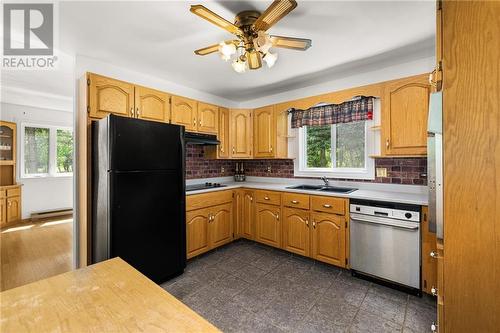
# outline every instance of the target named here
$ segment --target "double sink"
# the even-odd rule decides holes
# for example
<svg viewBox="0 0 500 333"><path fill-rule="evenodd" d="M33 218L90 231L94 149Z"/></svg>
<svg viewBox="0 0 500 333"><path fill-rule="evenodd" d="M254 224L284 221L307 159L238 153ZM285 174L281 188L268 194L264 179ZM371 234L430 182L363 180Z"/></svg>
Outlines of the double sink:
<svg viewBox="0 0 500 333"><path fill-rule="evenodd" d="M325 192L340 193L347 194L355 191L358 190L354 188L338 187L334 186L316 185L297 185L295 186L291 186L286 188L289 189L296 189L303 190L318 191Z"/></svg>

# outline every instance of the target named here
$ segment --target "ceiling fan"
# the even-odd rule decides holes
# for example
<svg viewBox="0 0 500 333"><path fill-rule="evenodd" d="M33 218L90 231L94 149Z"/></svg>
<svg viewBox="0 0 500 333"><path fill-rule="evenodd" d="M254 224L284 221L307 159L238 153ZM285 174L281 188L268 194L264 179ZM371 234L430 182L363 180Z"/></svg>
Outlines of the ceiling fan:
<svg viewBox="0 0 500 333"><path fill-rule="evenodd" d="M277 59L277 54L270 52L270 47L284 48L303 51L308 49L313 42L309 39L269 35L266 31L298 6L296 0L275 0L263 13L253 10L243 11L237 14L233 24L202 5L192 5L190 11L208 21L235 35L237 39L223 41L219 43L203 48L194 51L195 54L204 56L215 52L219 52L223 60L228 61L232 59L232 66L235 71L239 73L245 72L247 68L254 70L258 69L262 67L262 60L264 60L269 68L273 66Z"/></svg>

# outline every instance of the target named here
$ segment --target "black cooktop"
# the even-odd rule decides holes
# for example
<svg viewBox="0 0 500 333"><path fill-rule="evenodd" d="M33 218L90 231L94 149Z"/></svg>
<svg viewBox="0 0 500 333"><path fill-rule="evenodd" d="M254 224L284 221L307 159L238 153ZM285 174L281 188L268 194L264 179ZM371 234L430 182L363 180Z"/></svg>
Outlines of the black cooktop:
<svg viewBox="0 0 500 333"><path fill-rule="evenodd" d="M207 182L206 183L194 184L190 185L186 185L186 191L193 191L207 189L223 187L228 186L219 183L215 183Z"/></svg>

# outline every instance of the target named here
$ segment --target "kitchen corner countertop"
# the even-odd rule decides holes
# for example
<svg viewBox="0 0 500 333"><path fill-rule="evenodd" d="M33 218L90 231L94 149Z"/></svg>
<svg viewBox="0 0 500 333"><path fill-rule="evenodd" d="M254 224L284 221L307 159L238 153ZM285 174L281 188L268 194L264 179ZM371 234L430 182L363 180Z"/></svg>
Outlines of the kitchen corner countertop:
<svg viewBox="0 0 500 333"><path fill-rule="evenodd" d="M413 193L372 189L358 189L355 191L347 194L339 193L335 193L313 190L291 189L286 187L297 185L295 184L276 183L252 181L236 182L222 182L220 183L227 186L186 192L186 195L191 195L211 192L242 188L257 189L307 194L312 195L339 197L354 199L359 199L392 202L407 204L421 205L425 206L428 205L428 195L421 193ZM343 185L341 186L357 188L354 184L350 186ZM372 187L376 187L378 185L372 185Z"/></svg>
<svg viewBox="0 0 500 333"><path fill-rule="evenodd" d="M188 307L118 257L88 267L69 272L0 293L2 318L0 332L177 332L220 332L219 330Z"/></svg>

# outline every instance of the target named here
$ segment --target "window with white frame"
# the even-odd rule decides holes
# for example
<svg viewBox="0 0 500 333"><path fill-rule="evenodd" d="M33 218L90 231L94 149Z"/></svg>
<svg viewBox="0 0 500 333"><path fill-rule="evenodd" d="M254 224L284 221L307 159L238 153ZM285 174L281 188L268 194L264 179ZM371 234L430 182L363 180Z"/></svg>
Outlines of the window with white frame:
<svg viewBox="0 0 500 333"><path fill-rule="evenodd" d="M373 159L369 157L370 151L370 145L367 143L372 140L372 134L368 127L368 121L356 121L358 122L343 123L321 126L304 126L299 129L299 150L298 159L295 172L295 176L326 176L334 178L363 179L374 179L374 164Z"/></svg>
<svg viewBox="0 0 500 333"><path fill-rule="evenodd" d="M21 139L21 178L42 177L72 176L73 168L73 129L68 127L53 126L34 124L22 124Z"/></svg>

